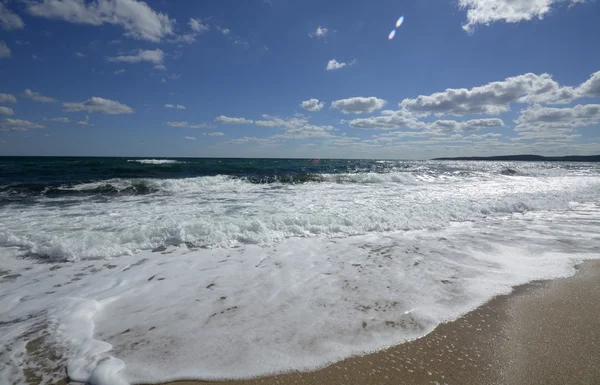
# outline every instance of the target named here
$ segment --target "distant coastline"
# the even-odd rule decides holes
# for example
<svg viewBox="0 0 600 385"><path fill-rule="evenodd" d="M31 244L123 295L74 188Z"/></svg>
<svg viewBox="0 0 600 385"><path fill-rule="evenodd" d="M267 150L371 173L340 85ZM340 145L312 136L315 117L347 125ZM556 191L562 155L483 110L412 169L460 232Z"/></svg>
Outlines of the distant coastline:
<svg viewBox="0 0 600 385"><path fill-rule="evenodd" d="M508 155L504 156L476 157L452 157L436 158L432 160L462 160L485 161L560 161L583 162L600 162L600 155L580 156L547 157L538 155Z"/></svg>

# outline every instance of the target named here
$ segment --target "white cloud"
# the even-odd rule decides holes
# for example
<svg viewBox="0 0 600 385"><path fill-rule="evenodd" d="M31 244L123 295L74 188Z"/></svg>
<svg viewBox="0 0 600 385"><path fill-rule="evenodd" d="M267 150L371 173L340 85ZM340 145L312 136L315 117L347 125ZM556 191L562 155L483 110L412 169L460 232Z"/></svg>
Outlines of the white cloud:
<svg viewBox="0 0 600 385"><path fill-rule="evenodd" d="M489 133L485 134L472 134L468 136L465 136L461 139L471 141L477 140L481 140L493 138L498 138L502 137L502 134L498 133Z"/></svg>
<svg viewBox="0 0 600 385"><path fill-rule="evenodd" d="M469 131L475 131L481 129L490 128L494 128L503 127L504 123L501 119L493 118L487 119L476 119L460 122L452 120L438 120L426 126L430 130L446 132Z"/></svg>
<svg viewBox="0 0 600 385"><path fill-rule="evenodd" d="M12 54L10 49L6 44L4 41L0 41L0 58L7 58L11 57Z"/></svg>
<svg viewBox="0 0 600 385"><path fill-rule="evenodd" d="M542 141L546 142L550 141L557 142L570 142L577 138L582 136L578 134L569 134L562 132L556 132L534 131L525 131L523 132L519 132L519 136L514 138L510 138L511 141Z"/></svg>
<svg viewBox="0 0 600 385"><path fill-rule="evenodd" d="M160 49L153 50L138 50L132 55L128 55L112 57L108 57L105 59L109 62L139 63L140 62L150 62L156 64L161 64L164 59L164 52Z"/></svg>
<svg viewBox="0 0 600 385"><path fill-rule="evenodd" d="M288 129L282 134L274 135L269 139L281 139L285 140L292 139L321 138L329 138L334 136L330 131L334 130L334 126L326 126L308 125L308 124L300 127Z"/></svg>
<svg viewBox="0 0 600 385"><path fill-rule="evenodd" d="M519 118L515 121L517 124L514 131L541 131L558 133L559 132L565 133L574 130L572 128L589 126L600 123L600 104L577 105L573 107L565 108L557 108L543 107L538 104L521 111Z"/></svg>
<svg viewBox="0 0 600 385"><path fill-rule="evenodd" d="M567 0L459 0L458 4L461 9L467 10L467 22L462 28L468 32L473 32L475 26L482 24L489 25L495 22L502 21L509 23L516 23L524 20L541 19L549 13L554 6ZM570 0L572 6L575 3L583 2L582 0Z"/></svg>
<svg viewBox="0 0 600 385"><path fill-rule="evenodd" d="M93 97L83 102L75 102L63 103L63 110L67 112L74 112L83 111L95 113L112 114L110 115L119 114L123 114L134 113L134 110L130 107L119 102L99 97Z"/></svg>
<svg viewBox="0 0 600 385"><path fill-rule="evenodd" d="M325 27L318 26L315 32L309 33L309 37L323 38L324 37L328 34L328 29Z"/></svg>
<svg viewBox="0 0 600 385"><path fill-rule="evenodd" d="M0 2L0 28L6 30L23 29L25 24L24 23L20 16L6 8L2 2Z"/></svg>
<svg viewBox="0 0 600 385"><path fill-rule="evenodd" d="M386 100L374 97L354 97L350 98L333 101L330 108L335 108L339 110L345 114L351 114L370 113L374 111L378 110L382 108L387 104Z"/></svg>
<svg viewBox="0 0 600 385"><path fill-rule="evenodd" d="M79 121L76 123L79 125L87 125L85 126L89 125L89 117L87 116L85 116L85 120Z"/></svg>
<svg viewBox="0 0 600 385"><path fill-rule="evenodd" d="M300 106L304 109L308 111L314 112L319 111L324 107L324 103L319 101L318 99L308 99L310 100L303 101Z"/></svg>
<svg viewBox="0 0 600 385"><path fill-rule="evenodd" d="M355 62L355 60L349 63L342 62L338 62L336 59L332 59L328 61L326 68L329 71L336 70L349 66L353 65Z"/></svg>
<svg viewBox="0 0 600 385"><path fill-rule="evenodd" d="M224 143L229 144L245 144L251 142L258 142L260 143L271 142L271 140L262 138L250 137L241 137L243 138L239 138L233 139L227 142Z"/></svg>
<svg viewBox="0 0 600 385"><path fill-rule="evenodd" d="M16 40L15 42L16 44L21 46L22 45L30 45L32 44L28 41L26 41Z"/></svg>
<svg viewBox="0 0 600 385"><path fill-rule="evenodd" d="M195 39L198 34L199 33L190 33L186 34L183 34L176 37L172 39L168 39L167 42L172 43L178 44L179 43L184 43L191 44L193 43L197 40Z"/></svg>
<svg viewBox="0 0 600 385"><path fill-rule="evenodd" d="M252 124L254 120L248 120L244 118L230 117L224 116L222 115L218 117L214 120L218 123L225 124Z"/></svg>
<svg viewBox="0 0 600 385"><path fill-rule="evenodd" d="M166 71L167 70L166 66L165 66L162 64L158 64L153 67L153 69L162 71Z"/></svg>
<svg viewBox="0 0 600 385"><path fill-rule="evenodd" d="M209 25L207 24L202 24L202 23L201 19L197 18L190 18L188 24L193 31L199 33L205 32L209 30Z"/></svg>
<svg viewBox="0 0 600 385"><path fill-rule="evenodd" d="M168 75L167 78L171 80L177 80L181 78L181 75L175 74L170 74L172 75Z"/></svg>
<svg viewBox="0 0 600 385"><path fill-rule="evenodd" d="M133 0L93 0L89 1L79 0L39 0L28 2L28 12L35 16L62 20L73 23L94 25L99 26L105 23L121 26L126 31L125 36L136 39L158 42L165 37L173 34L175 20L169 18L166 14L154 11L146 2Z"/></svg>
<svg viewBox="0 0 600 385"><path fill-rule="evenodd" d="M211 126L205 123L197 124L194 125L189 123L185 121L168 121L166 124L171 127L184 128L210 128Z"/></svg>
<svg viewBox="0 0 600 385"><path fill-rule="evenodd" d="M209 133L204 133L201 135L206 136L222 136L226 135L222 132L211 132Z"/></svg>
<svg viewBox="0 0 600 385"><path fill-rule="evenodd" d="M35 54L33 54L32 57L32 59L37 60L42 60L40 57Z"/></svg>
<svg viewBox="0 0 600 385"><path fill-rule="evenodd" d="M11 108L2 106L0 106L0 115L9 115L9 116L14 114L14 112Z"/></svg>
<svg viewBox="0 0 600 385"><path fill-rule="evenodd" d="M600 70L591 75L590 79L589 79L578 87L576 91L579 97L600 97Z"/></svg>
<svg viewBox="0 0 600 385"><path fill-rule="evenodd" d="M49 121L65 123L69 123L72 121L68 118L64 117L58 117L56 118L52 118L46 119Z"/></svg>
<svg viewBox="0 0 600 385"><path fill-rule="evenodd" d="M118 69L120 70L115 70L114 73L116 75L122 74L126 72L125 69Z"/></svg>
<svg viewBox="0 0 600 385"><path fill-rule="evenodd" d="M12 103L16 103L17 101L14 95L4 93L0 93L0 103L5 103L9 102Z"/></svg>
<svg viewBox="0 0 600 385"><path fill-rule="evenodd" d="M517 102L524 103L542 102L547 103L561 103L570 102L575 96L574 90L570 87L562 87L547 74L537 75L530 73L508 78L502 81L490 83L486 85L469 89L451 89L426 96L422 95L414 99L405 99L400 103L401 107L420 114L456 115L487 114L494 115L508 111L510 104Z"/></svg>
<svg viewBox="0 0 600 385"><path fill-rule="evenodd" d="M227 36L231 33L231 30L227 28L223 28L219 26L216 26L216 29L224 35Z"/></svg>
<svg viewBox="0 0 600 385"><path fill-rule="evenodd" d="M185 106L181 105L165 104L165 106L163 107L170 109L176 109L185 110L186 108Z"/></svg>
<svg viewBox="0 0 600 385"><path fill-rule="evenodd" d="M196 140L196 137L190 136L185 136L184 138L188 140Z"/></svg>
<svg viewBox="0 0 600 385"><path fill-rule="evenodd" d="M80 58L82 58L86 57L86 55L81 53L82 52L76 52L75 55L76 56Z"/></svg>
<svg viewBox="0 0 600 385"><path fill-rule="evenodd" d="M44 96L37 92L34 92L29 89L27 89L23 92L22 96L38 102L47 103L57 102L59 100L50 97Z"/></svg>
<svg viewBox="0 0 600 385"><path fill-rule="evenodd" d="M31 129L40 129L44 128L44 126L25 120L6 118L8 119L0 120L0 131L25 131Z"/></svg>
<svg viewBox="0 0 600 385"><path fill-rule="evenodd" d="M385 110L387 111L382 111L381 116L358 119L351 120L349 123L350 127L361 129L382 129L387 130L395 128L404 128L419 129L426 128L426 124L417 120L417 118L411 113L405 110L393 111Z"/></svg>
<svg viewBox="0 0 600 385"><path fill-rule="evenodd" d="M297 117L287 119L283 119L269 115L263 113L262 118L264 119L255 121L254 124L261 127L272 128L284 128L291 129L300 127L306 124L309 121L305 118Z"/></svg>

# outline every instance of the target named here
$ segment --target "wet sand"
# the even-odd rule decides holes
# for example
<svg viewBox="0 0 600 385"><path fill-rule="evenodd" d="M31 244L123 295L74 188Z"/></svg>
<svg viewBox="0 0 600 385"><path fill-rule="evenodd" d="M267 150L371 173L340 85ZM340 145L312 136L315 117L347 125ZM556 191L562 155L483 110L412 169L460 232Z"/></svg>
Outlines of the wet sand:
<svg viewBox="0 0 600 385"><path fill-rule="evenodd" d="M360 357L353 357L313 372L291 373L276 376L240 381L207 382L197 381L180 381L163 385L191 385L208 384L231 385L317 384L338 385L461 384L573 384L600 384L600 261L591 261L581 265L577 274L569 278L533 283L518 287L512 294L494 298L486 304L455 321L438 326L434 331L423 338Z"/></svg>

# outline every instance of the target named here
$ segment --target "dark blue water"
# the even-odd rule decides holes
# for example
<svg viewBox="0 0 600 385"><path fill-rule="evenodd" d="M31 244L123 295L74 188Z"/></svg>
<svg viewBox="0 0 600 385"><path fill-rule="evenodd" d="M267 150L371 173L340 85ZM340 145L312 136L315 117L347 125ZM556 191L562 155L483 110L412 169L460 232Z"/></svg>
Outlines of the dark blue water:
<svg viewBox="0 0 600 385"><path fill-rule="evenodd" d="M373 173L377 174L407 172L433 176L446 174L454 177L485 173L509 175L526 175L531 170L567 169L572 170L589 169L592 165L581 163L553 162L475 162L453 161L404 161L313 159L287 159L159 158L148 159L138 158L58 157L0 157L0 203L13 202L20 199L43 196L49 198L70 195L114 195L147 194L157 192L147 181L154 179L176 179L223 175L244 180L251 183L299 183L332 181L331 175L340 176L332 180L342 183L351 183L353 179L343 177L350 174ZM72 189L75 185L104 181L88 189ZM127 180L131 182L127 188L115 187L114 180Z"/></svg>
<svg viewBox="0 0 600 385"><path fill-rule="evenodd" d="M309 181L319 181L319 174L336 174L366 172L389 172L389 165L373 160L249 159L179 158L175 159L157 158L152 159L132 158L95 158L57 157L0 157L0 193L25 194L43 194L47 196L72 193L73 191L56 190L60 187L67 187L83 183L115 179L140 179L140 183L136 184L129 190L118 193L143 193L153 192L143 184L143 179L174 179L206 176L225 175L242 178L254 183L301 183ZM116 193L115 189L109 183L88 193Z"/></svg>

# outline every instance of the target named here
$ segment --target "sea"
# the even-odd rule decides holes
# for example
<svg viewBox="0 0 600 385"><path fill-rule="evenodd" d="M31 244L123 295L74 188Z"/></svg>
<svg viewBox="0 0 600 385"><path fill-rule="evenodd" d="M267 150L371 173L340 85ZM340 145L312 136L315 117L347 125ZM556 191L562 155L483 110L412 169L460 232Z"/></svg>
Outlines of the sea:
<svg viewBox="0 0 600 385"><path fill-rule="evenodd" d="M154 383L182 379L238 379L319 368L350 356L368 353L423 336L442 323L459 317L497 295L510 293L514 286L533 281L572 275L581 261L600 257L600 163L281 159L2 157L0 161L0 384L51 384L68 376L72 383L107 385Z"/></svg>

